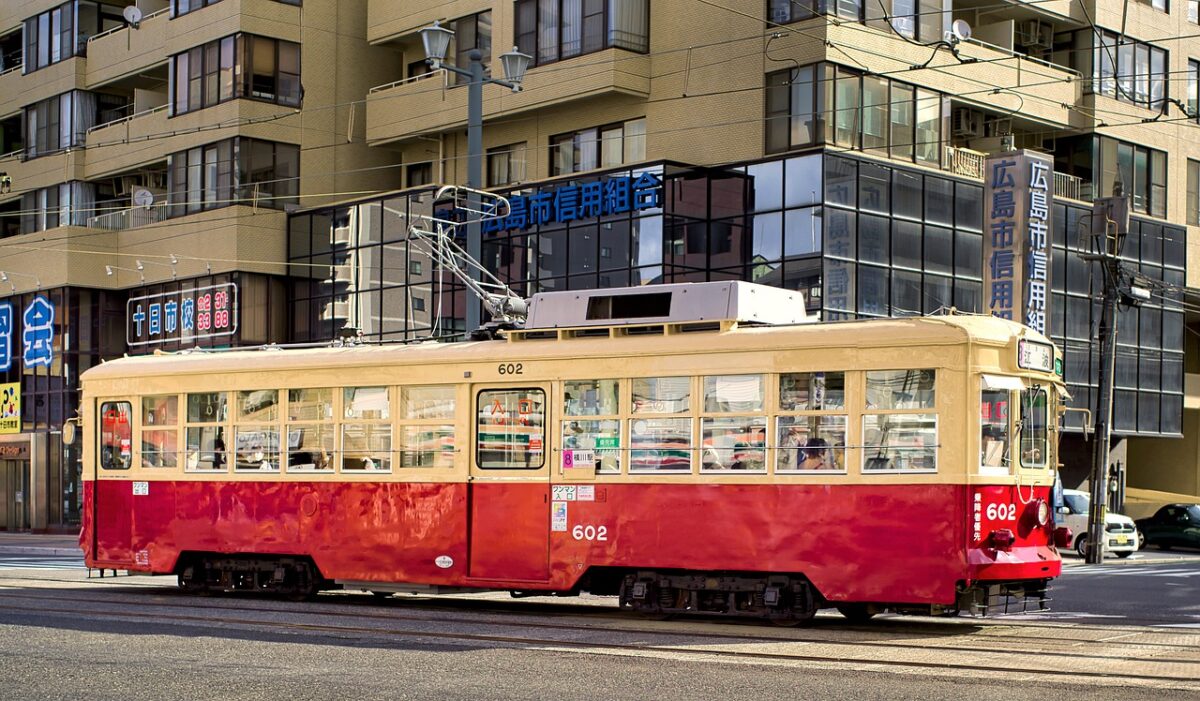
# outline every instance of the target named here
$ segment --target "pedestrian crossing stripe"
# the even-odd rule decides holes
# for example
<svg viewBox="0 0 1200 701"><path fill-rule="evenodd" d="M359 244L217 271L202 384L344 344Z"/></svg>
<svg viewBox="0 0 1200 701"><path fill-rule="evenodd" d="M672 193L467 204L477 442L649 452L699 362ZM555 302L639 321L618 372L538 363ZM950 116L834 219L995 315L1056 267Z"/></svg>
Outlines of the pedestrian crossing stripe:
<svg viewBox="0 0 1200 701"><path fill-rule="evenodd" d="M1183 569L1179 568L1159 569L1149 569L1145 567L1132 566L1121 566L1109 567L1098 565L1090 565L1086 566L1070 567L1064 570L1064 574L1101 574L1111 576L1135 576L1158 577L1187 577L1200 576L1200 568Z"/></svg>

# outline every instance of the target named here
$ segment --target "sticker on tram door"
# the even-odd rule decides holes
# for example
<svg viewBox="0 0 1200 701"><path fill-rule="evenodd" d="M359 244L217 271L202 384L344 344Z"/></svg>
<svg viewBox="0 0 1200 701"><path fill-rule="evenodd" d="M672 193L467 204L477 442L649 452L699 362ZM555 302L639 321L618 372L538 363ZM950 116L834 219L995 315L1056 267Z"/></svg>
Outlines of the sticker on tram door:
<svg viewBox="0 0 1200 701"><path fill-rule="evenodd" d="M595 485L580 485L576 487L576 501L595 501Z"/></svg>
<svg viewBox="0 0 1200 701"><path fill-rule="evenodd" d="M135 553L135 564L141 566L149 566L150 562L150 558L148 550L140 550Z"/></svg>
<svg viewBox="0 0 1200 701"><path fill-rule="evenodd" d="M554 532L567 532L568 507L568 502L564 501L552 501L551 524L551 530Z"/></svg>
<svg viewBox="0 0 1200 701"><path fill-rule="evenodd" d="M576 487L573 485L553 485L552 490L552 501L572 501L576 500Z"/></svg>

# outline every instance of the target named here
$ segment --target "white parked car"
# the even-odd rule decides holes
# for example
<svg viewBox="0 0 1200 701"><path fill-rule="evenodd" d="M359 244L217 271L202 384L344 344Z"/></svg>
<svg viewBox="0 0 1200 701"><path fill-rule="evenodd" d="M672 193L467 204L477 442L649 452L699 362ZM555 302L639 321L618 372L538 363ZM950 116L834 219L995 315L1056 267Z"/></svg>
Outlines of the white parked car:
<svg viewBox="0 0 1200 701"><path fill-rule="evenodd" d="M1057 525L1064 525L1070 528L1074 535L1074 548L1081 557L1086 555L1090 498L1088 493L1079 490L1063 489L1065 506L1056 517ZM1105 529L1106 533L1106 552L1114 554L1122 558L1128 557L1140 547L1140 537L1133 519L1110 511L1106 515Z"/></svg>

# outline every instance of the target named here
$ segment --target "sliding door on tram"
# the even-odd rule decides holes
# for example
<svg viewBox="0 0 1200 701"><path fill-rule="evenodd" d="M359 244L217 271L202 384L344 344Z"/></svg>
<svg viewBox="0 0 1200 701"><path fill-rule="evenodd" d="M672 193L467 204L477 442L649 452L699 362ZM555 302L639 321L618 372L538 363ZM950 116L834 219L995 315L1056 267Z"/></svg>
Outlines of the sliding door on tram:
<svg viewBox="0 0 1200 701"><path fill-rule="evenodd" d="M475 578L539 581L548 580L550 501L550 466L547 427L552 425L548 415L551 393L550 384L513 383L500 385L478 385L473 388L474 440L469 489L470 511L469 576Z"/></svg>

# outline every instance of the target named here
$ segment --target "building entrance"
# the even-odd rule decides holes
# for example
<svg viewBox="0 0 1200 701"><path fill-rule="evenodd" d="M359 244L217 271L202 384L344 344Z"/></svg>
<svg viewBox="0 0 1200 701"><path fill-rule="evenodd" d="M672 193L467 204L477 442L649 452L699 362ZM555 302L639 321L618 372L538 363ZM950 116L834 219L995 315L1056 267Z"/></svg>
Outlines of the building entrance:
<svg viewBox="0 0 1200 701"><path fill-rule="evenodd" d="M0 527L10 531L27 530L31 528L30 511L31 464L29 460L0 459Z"/></svg>

